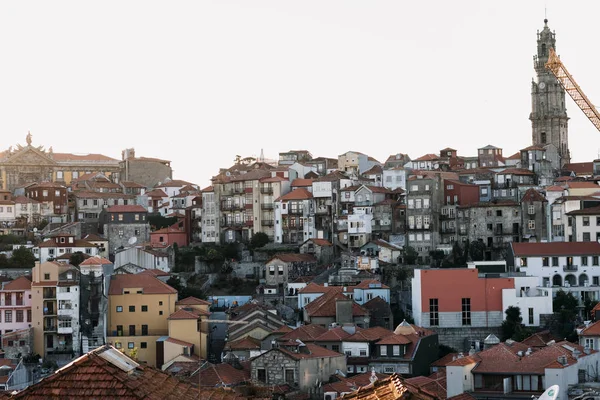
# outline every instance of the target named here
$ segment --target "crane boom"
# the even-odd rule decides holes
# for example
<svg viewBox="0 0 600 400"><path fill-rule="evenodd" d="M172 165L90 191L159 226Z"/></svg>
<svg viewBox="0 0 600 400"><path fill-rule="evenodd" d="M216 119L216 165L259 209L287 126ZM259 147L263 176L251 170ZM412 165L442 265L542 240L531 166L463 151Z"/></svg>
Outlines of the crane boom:
<svg viewBox="0 0 600 400"><path fill-rule="evenodd" d="M576 82L556 53L553 48L550 48L549 58L545 66L545 68L552 72L564 89L593 124L600 132L600 114L584 93L581 88Z"/></svg>

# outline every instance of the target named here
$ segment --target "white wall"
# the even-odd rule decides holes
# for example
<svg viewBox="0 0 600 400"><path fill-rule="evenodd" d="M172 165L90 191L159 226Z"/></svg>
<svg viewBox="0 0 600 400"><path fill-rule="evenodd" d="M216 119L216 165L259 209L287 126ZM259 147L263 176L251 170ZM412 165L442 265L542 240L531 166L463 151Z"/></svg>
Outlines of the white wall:
<svg viewBox="0 0 600 400"><path fill-rule="evenodd" d="M544 389L546 389L553 385L559 385L560 388L558 397L556 398L559 400L568 400L568 384L576 384L578 381L577 373L578 371L578 364L573 364L573 365L563 368L550 369L548 368L545 369L545 385Z"/></svg>
<svg viewBox="0 0 600 400"><path fill-rule="evenodd" d="M419 269L414 269L414 276L411 281L412 291L412 306L413 318L416 326L423 326L422 315L422 303L421 272L423 272Z"/></svg>
<svg viewBox="0 0 600 400"><path fill-rule="evenodd" d="M470 371L478 364L474 363L466 366L447 366L446 369L447 385L446 389L448 398L464 393L466 391L473 391L473 375Z"/></svg>
<svg viewBox="0 0 600 400"><path fill-rule="evenodd" d="M365 350L367 355L363 357L368 357L370 356L369 345L367 342L342 342L342 353L347 353L345 352L350 351L352 357L361 357L360 352L360 350Z"/></svg>
<svg viewBox="0 0 600 400"><path fill-rule="evenodd" d="M502 290L502 298L503 310L506 310L509 306L520 307L524 325L529 326L540 326L540 314L552 314L552 290L537 290L539 278L530 276L528 277L514 277L515 288ZM533 308L534 312L533 316L534 320L532 325L529 322L529 308ZM530 287L528 291L521 289Z"/></svg>

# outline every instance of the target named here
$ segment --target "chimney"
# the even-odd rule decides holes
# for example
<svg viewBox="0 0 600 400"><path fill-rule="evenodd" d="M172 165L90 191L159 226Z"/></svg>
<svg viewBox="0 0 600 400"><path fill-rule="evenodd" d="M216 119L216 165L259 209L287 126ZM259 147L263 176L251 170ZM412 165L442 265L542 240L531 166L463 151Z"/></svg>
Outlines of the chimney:
<svg viewBox="0 0 600 400"><path fill-rule="evenodd" d="M340 324L351 323L353 322L353 300L349 299L336 299L336 322Z"/></svg>

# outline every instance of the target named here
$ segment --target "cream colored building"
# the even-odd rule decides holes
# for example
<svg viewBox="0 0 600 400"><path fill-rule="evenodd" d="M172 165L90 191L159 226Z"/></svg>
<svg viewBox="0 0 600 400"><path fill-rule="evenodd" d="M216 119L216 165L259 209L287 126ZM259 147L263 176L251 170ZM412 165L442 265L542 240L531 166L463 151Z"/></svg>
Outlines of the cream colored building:
<svg viewBox="0 0 600 400"><path fill-rule="evenodd" d="M152 366L157 366L157 342L162 338L169 336L169 316L176 312L177 291L173 288L150 274L123 274L121 275L113 275L110 282L109 293L107 341L111 344L129 354L137 352L137 359Z"/></svg>

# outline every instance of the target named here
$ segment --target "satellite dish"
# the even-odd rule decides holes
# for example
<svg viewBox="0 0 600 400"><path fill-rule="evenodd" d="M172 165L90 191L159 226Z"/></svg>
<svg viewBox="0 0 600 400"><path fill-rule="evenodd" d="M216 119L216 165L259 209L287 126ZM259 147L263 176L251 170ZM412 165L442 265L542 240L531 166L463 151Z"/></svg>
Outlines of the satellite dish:
<svg viewBox="0 0 600 400"><path fill-rule="evenodd" d="M131 237L128 241L128 242L130 245L134 245L137 241L137 237L133 236L135 237Z"/></svg>
<svg viewBox="0 0 600 400"><path fill-rule="evenodd" d="M38 228L34 227L33 230L33 232L37 232L38 230Z"/></svg>
<svg viewBox="0 0 600 400"><path fill-rule="evenodd" d="M537 399L540 400L553 400L557 399L559 392L559 387L558 385L554 385L550 387Z"/></svg>

